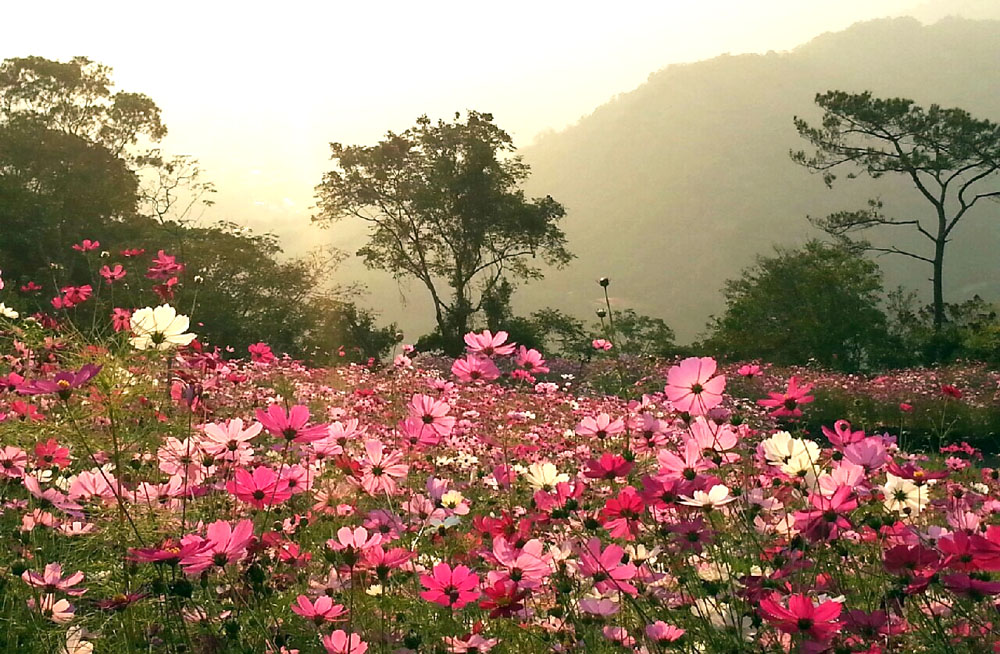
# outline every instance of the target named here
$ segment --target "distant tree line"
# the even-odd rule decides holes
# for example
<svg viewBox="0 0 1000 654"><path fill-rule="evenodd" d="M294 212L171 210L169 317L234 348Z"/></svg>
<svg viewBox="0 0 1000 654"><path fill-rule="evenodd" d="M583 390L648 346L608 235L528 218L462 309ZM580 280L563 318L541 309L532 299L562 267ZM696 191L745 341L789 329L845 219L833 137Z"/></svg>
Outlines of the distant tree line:
<svg viewBox="0 0 1000 654"><path fill-rule="evenodd" d="M198 220L199 208L211 204L212 185L205 181L197 162L187 157L166 157L155 145L168 133L155 102L141 94L113 90L110 69L80 56L65 63L30 56L0 63L0 269L11 292L5 294L5 302L26 313L71 314L76 324L109 330L112 308L142 306L167 301L193 317L200 340L245 353L248 345L265 340L275 351L319 361L358 359L385 354L393 343L395 327L376 327L373 314L355 305L356 288L332 285L328 278L343 256L333 251L319 251L308 257L286 258L273 234L254 234L229 222L205 225ZM153 293L154 282L143 278L152 259L162 249L184 266L169 287ZM64 287L90 285L93 297L71 308L55 308L50 302ZM126 275L111 286L96 273L101 266L121 266ZM86 241L101 245L77 250L71 246Z"/></svg>
<svg viewBox="0 0 1000 654"><path fill-rule="evenodd" d="M87 284L98 290L92 301L69 310L102 326L114 306L151 304L167 296L182 311L192 312L205 341L240 349L263 339L276 350L319 362L384 356L395 341L395 326L378 327L373 314L355 304L359 288L329 282L344 253L322 249L306 257L287 258L273 234L253 234L232 223L202 224L197 218L214 191L193 158L165 156L155 145L167 134L157 105L144 95L113 90L109 68L79 57L65 63L32 57L6 60L0 67L0 263L6 280L19 292L19 310L53 312L49 302L64 285ZM1000 322L993 307L977 297L956 304L944 301L945 248L961 222L1000 195L1000 126L957 109L922 108L907 100L831 91L815 97L824 114L818 126L796 117L796 130L817 150L791 152L792 159L833 183L840 169L849 177L898 175L908 179L927 204L927 215L889 217L878 199L863 208L810 219L831 241L810 241L800 248L777 248L724 285L725 311L710 320L705 336L693 349L738 359L762 359L785 364L813 363L843 370L867 370L968 357L1000 363ZM420 116L413 127L370 146L331 144L333 167L318 184L316 223L323 227L345 218L365 221L369 239L356 253L370 267L418 282L432 301L436 328L417 342L417 348L457 355L467 330L507 330L518 343L543 349L548 355L584 360L596 355L595 340L609 341L615 355L662 357L678 354L674 333L664 321L609 302L592 324L549 307L518 317L510 306L519 283L542 278L541 262L560 268L572 260L561 225L566 209L550 196L529 198L521 188L531 171L516 153L511 137L486 113L471 111L447 121ZM922 308L911 290L884 291L881 272L868 253L906 256L928 264L932 302ZM185 265L173 284L154 292L142 273L161 248ZM101 264L123 265L128 275L112 289L105 289L95 272ZM910 230L925 239L923 251L892 236ZM78 252L69 247L86 239L102 242L96 251Z"/></svg>

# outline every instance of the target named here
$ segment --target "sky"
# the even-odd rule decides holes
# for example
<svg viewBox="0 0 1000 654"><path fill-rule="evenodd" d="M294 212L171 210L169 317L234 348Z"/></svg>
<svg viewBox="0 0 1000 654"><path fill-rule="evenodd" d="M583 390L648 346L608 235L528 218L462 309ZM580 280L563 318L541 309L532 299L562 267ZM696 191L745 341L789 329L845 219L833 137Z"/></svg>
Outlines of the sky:
<svg viewBox="0 0 1000 654"><path fill-rule="evenodd" d="M577 1L435 2L296 2L189 2L75 2L18 3L5 8L0 58L34 55L63 60L79 54L112 67L117 88L146 93L160 106L170 133L161 145L166 153L194 155L219 189L204 220L227 220L279 233L292 252L325 240L354 251L364 238L361 226L341 224L322 233L309 226L314 188L329 165L329 142L372 144L389 130L404 131L421 113L443 119L462 109L489 111L520 147L529 144L542 131L563 129L608 100L643 83L649 74L670 64L700 60L718 55L788 50L824 32L842 30L854 22L893 15L915 15L929 21L953 12L975 18L996 12L999 0L845 0L681 0L598 2Z"/></svg>

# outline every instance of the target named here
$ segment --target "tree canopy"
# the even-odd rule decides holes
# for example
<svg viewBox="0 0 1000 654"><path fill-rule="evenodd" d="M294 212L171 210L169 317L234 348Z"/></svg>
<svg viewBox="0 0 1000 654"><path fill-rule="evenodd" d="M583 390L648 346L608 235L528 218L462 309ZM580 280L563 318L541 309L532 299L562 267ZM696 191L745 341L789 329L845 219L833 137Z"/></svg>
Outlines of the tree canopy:
<svg viewBox="0 0 1000 654"><path fill-rule="evenodd" d="M531 262L537 257L557 267L571 260L559 222L566 212L552 197L528 199L520 186L529 175L529 167L516 156L511 137L494 123L491 114L469 111L464 120L457 113L453 122L432 122L426 115L418 118L416 125L399 134L391 133L374 146L330 145L336 167L325 175L317 189L319 213L313 218L324 226L348 216L362 220L370 225L368 243L357 252L370 268L389 271L398 279L413 278L425 287L433 302L438 329L455 348L460 347L461 335L468 330L472 316L482 309L483 297L489 297L504 280L522 280L542 277L540 269Z"/></svg>
<svg viewBox="0 0 1000 654"><path fill-rule="evenodd" d="M139 307L168 300L184 311L193 311L203 341L245 352L248 345L264 339L277 351L318 360L346 357L357 360L386 353L393 342L395 328L376 328L372 314L354 305L356 288L330 284L327 278L343 257L335 251L317 251L310 257L284 258L278 240L271 234L254 234L230 222L202 224L195 208L208 204L213 187L194 158L164 155L155 145L167 133L157 105L145 95L114 90L110 69L80 56L64 63L30 56L0 63L0 265L6 282L17 295L6 300L22 311L53 314L52 298L65 286L90 285L94 296L68 311L81 323L109 332L112 307ZM183 266L162 296L155 295L144 275L159 250L165 250ZM111 286L96 274L102 265L121 266L125 276ZM85 240L101 244L95 251L81 252L73 248Z"/></svg>
<svg viewBox="0 0 1000 654"><path fill-rule="evenodd" d="M844 246L826 244L813 240L800 249L777 248L773 256L761 257L737 279L727 281L723 290L726 303L726 313L710 322L710 334L705 345L712 350L739 359L761 358L778 364L803 364L813 360L823 365L844 370L855 370L871 364L882 356L888 337L886 318L880 307L882 293L881 274L877 265Z"/></svg>

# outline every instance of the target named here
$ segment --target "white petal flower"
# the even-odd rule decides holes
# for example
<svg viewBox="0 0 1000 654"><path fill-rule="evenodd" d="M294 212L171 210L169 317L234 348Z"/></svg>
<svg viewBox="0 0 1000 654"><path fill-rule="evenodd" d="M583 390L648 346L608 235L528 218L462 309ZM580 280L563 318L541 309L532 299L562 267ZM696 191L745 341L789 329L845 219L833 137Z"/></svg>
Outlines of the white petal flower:
<svg viewBox="0 0 1000 654"><path fill-rule="evenodd" d="M693 492L693 497L681 496L681 504L710 510L727 504L737 499L730 495L730 491L727 486L720 484L716 484L710 488L708 492L697 490Z"/></svg>
<svg viewBox="0 0 1000 654"><path fill-rule="evenodd" d="M179 315L174 308L168 305L162 305L154 309L147 307L136 311L132 316L130 326L133 335L129 342L137 349L142 350L150 349L167 350L174 346L183 346L187 345L196 338L195 334L185 333L190 325L189 317L183 315Z"/></svg>
<svg viewBox="0 0 1000 654"><path fill-rule="evenodd" d="M533 463L529 468L525 478L531 487L535 490L543 489L548 491L554 489L557 484L561 482L569 482L569 476L564 473L559 473L555 465L549 462Z"/></svg>
<svg viewBox="0 0 1000 654"><path fill-rule="evenodd" d="M7 307L4 303L0 302L0 316L13 320L19 318L19 313L11 308Z"/></svg>

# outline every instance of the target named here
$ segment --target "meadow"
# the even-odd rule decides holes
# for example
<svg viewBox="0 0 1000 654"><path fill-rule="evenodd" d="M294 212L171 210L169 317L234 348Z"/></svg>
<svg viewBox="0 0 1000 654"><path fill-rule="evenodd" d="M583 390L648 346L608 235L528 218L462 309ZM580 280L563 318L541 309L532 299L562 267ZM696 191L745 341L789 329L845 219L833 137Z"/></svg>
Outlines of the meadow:
<svg viewBox="0 0 1000 654"><path fill-rule="evenodd" d="M997 374L975 363L863 376L746 362L719 363L712 357L632 361L618 356L612 339L595 340L592 360L577 364L546 362L545 353L515 344L505 332L470 332L460 358L430 357L399 343L392 360L319 368L275 354L265 342L239 353L201 343L193 320L171 305L117 310L96 332L73 321L94 290L67 286L53 302L57 317L21 315L0 303L0 649L20 653L155 652L305 654L545 652L837 652L1000 652L996 597L1000 592L1000 474L987 464L996 447ZM159 256L147 275L154 280L176 262ZM110 268L99 273L110 287L126 273Z"/></svg>

